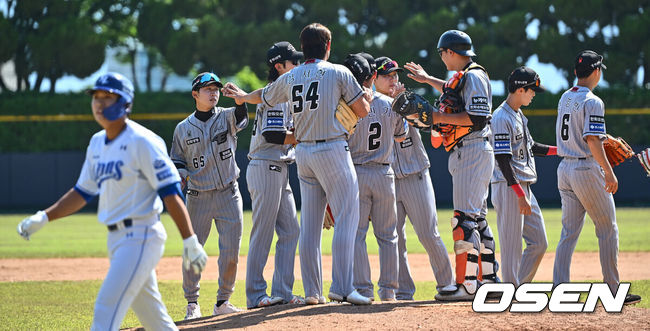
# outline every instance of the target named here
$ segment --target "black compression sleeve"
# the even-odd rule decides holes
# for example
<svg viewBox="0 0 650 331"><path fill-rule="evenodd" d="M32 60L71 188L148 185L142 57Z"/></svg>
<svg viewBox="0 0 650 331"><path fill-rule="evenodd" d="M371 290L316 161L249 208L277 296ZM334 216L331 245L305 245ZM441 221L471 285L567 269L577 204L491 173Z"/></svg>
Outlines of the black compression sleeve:
<svg viewBox="0 0 650 331"><path fill-rule="evenodd" d="M518 183L514 175L514 172L510 161L512 157L510 154L496 154L495 159L497 163L509 187Z"/></svg>
<svg viewBox="0 0 650 331"><path fill-rule="evenodd" d="M241 105L237 105L235 109L235 115L236 123L240 123L241 121L247 117L247 105L248 104L244 103Z"/></svg>
<svg viewBox="0 0 650 331"><path fill-rule="evenodd" d="M276 131L267 131L262 133L262 135L268 143L276 144L280 144L280 145L284 144L285 139L286 135L286 132Z"/></svg>
<svg viewBox="0 0 650 331"><path fill-rule="evenodd" d="M548 155L548 153L550 146L548 145L542 144L535 142L534 143L531 149L532 149L533 154L536 156L544 156Z"/></svg>
<svg viewBox="0 0 650 331"><path fill-rule="evenodd" d="M472 115L468 114L469 117L473 124L473 128L472 126L473 131L477 131L481 130L486 126L487 122L487 118L486 116L482 116Z"/></svg>

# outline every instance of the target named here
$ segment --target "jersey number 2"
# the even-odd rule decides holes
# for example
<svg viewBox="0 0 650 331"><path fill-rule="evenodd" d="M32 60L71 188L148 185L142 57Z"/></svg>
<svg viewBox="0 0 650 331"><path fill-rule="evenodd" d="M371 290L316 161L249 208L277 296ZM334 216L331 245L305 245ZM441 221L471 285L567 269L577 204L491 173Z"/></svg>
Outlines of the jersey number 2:
<svg viewBox="0 0 650 331"><path fill-rule="evenodd" d="M307 91L303 101L303 95L304 85L294 85L292 88L292 95L293 113L301 113L304 109L304 103L308 101L310 102L309 109L314 110L318 107L319 93L318 94L319 81L314 81L309 84Z"/></svg>
<svg viewBox="0 0 650 331"><path fill-rule="evenodd" d="M381 128L382 130L381 124L378 122L374 122L369 125L369 131L370 135L368 137L368 150L370 151L378 149L380 146L380 139L382 131Z"/></svg>
<svg viewBox="0 0 650 331"><path fill-rule="evenodd" d="M561 129L561 130L560 134L563 141L567 141L569 138L569 126L570 114L564 114L562 118Z"/></svg>

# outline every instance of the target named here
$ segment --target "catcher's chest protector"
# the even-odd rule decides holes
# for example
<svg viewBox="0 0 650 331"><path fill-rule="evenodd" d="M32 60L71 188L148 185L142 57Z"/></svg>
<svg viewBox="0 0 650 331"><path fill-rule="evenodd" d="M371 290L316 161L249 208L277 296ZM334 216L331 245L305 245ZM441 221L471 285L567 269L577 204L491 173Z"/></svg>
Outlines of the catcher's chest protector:
<svg viewBox="0 0 650 331"><path fill-rule="evenodd" d="M466 73L471 70L478 69L483 70L487 75L487 71L483 67L476 63L471 63L468 67L463 70L456 73L453 78L448 81L443 87L443 93L438 100L439 110L440 112L451 113L458 113L464 110L465 105L462 97L460 94L466 82ZM440 132L443 139L442 142L448 152L465 136L472 132L472 126L460 126L448 124L446 125L439 125L436 131Z"/></svg>

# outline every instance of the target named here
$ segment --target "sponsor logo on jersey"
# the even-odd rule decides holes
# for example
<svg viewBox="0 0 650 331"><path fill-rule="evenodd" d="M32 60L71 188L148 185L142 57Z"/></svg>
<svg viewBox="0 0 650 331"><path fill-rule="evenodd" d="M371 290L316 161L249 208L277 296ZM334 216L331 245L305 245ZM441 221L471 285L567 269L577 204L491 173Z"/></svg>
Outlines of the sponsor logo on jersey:
<svg viewBox="0 0 650 331"><path fill-rule="evenodd" d="M225 160L231 158L232 156L232 152L230 148L229 149L219 152L221 159L221 160Z"/></svg>
<svg viewBox="0 0 650 331"><path fill-rule="evenodd" d="M198 196L199 194L200 193L196 190L188 189L187 191L187 195L192 196Z"/></svg>
<svg viewBox="0 0 650 331"><path fill-rule="evenodd" d="M510 140L508 132L504 134L496 134L494 135L494 139L495 141L502 140Z"/></svg>
<svg viewBox="0 0 650 331"><path fill-rule="evenodd" d="M490 111L490 107L486 104L472 104L470 105L469 106L469 110L479 110Z"/></svg>
<svg viewBox="0 0 650 331"><path fill-rule="evenodd" d="M498 151L510 151L511 148L509 140L501 140L499 141L495 141L494 144L494 148L495 152Z"/></svg>
<svg viewBox="0 0 650 331"><path fill-rule="evenodd" d="M217 142L217 144L222 144L226 142L227 141L227 137L228 131L224 131L215 135L211 140L213 142Z"/></svg>
<svg viewBox="0 0 650 331"><path fill-rule="evenodd" d="M600 132L604 133L605 131L605 125L602 123L596 123L590 122L589 126L589 130L592 132Z"/></svg>
<svg viewBox="0 0 650 331"><path fill-rule="evenodd" d="M478 288L471 308L476 312L503 312L509 309L510 312L527 312L538 313L548 307L549 311L555 313L593 313L599 301L607 313L621 312L625 299L630 287L630 283L620 283L614 296L607 283L562 283L553 288L553 283L524 283L517 288L511 283L487 283ZM499 301L486 301L488 293L502 293ZM586 300L581 302L579 293L587 293ZM516 302L511 301L516 297ZM550 297L547 292L551 293Z"/></svg>
<svg viewBox="0 0 650 331"><path fill-rule="evenodd" d="M602 116L592 115L589 117L589 121L593 123L605 123L604 117Z"/></svg>
<svg viewBox="0 0 650 331"><path fill-rule="evenodd" d="M156 174L158 181L162 181L172 176L173 174L170 169L164 169L164 170L157 173Z"/></svg>
<svg viewBox="0 0 650 331"><path fill-rule="evenodd" d="M270 118L282 118L284 117L283 112L284 111L278 110L269 110L267 113L267 117Z"/></svg>
<svg viewBox="0 0 650 331"><path fill-rule="evenodd" d="M156 169L160 169L164 167L165 167L166 164L164 160L160 159L156 159L153 164L154 168Z"/></svg>
<svg viewBox="0 0 650 331"><path fill-rule="evenodd" d="M404 141L400 142L400 147L403 148L407 148L413 145L413 142L411 137L407 137Z"/></svg>
<svg viewBox="0 0 650 331"><path fill-rule="evenodd" d="M188 145L192 145L193 144L198 143L200 142L200 138L198 137L194 138L193 138L186 140L186 144Z"/></svg>
<svg viewBox="0 0 650 331"><path fill-rule="evenodd" d="M276 165L269 165L269 170L273 171L280 172L282 171L281 167Z"/></svg>
<svg viewBox="0 0 650 331"><path fill-rule="evenodd" d="M105 163L101 162L98 162L95 168L95 175L96 181L98 186L101 186L102 182L110 179L114 179L119 181L122 177L122 173L121 168L124 164L124 162L120 160L115 161L110 161Z"/></svg>
<svg viewBox="0 0 650 331"><path fill-rule="evenodd" d="M523 138L523 134L521 133L520 133L516 135L515 138L517 140L521 140Z"/></svg>
<svg viewBox="0 0 650 331"><path fill-rule="evenodd" d="M487 105L488 104L488 100L487 97L472 97L472 104L483 104Z"/></svg>
<svg viewBox="0 0 650 331"><path fill-rule="evenodd" d="M266 126L269 127L282 127L284 126L284 122L283 119L279 118L268 118L267 121Z"/></svg>

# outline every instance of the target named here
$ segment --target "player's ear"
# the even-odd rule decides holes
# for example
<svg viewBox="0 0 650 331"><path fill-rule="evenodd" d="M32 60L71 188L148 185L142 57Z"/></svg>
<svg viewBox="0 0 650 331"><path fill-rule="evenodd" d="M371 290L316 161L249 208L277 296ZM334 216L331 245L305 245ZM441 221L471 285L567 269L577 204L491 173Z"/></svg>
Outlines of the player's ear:
<svg viewBox="0 0 650 331"><path fill-rule="evenodd" d="M192 97L196 99L197 98L198 98L199 91L197 90L192 90Z"/></svg>
<svg viewBox="0 0 650 331"><path fill-rule="evenodd" d="M275 63L274 66L275 70L279 72L280 70L285 68L285 66L283 62L277 62L279 63Z"/></svg>

